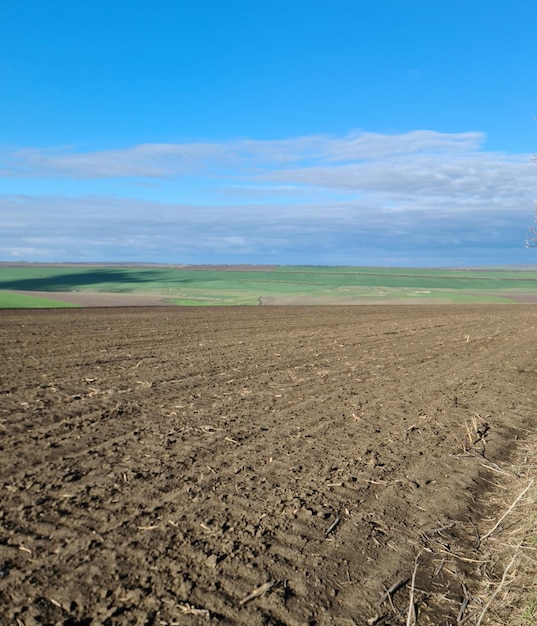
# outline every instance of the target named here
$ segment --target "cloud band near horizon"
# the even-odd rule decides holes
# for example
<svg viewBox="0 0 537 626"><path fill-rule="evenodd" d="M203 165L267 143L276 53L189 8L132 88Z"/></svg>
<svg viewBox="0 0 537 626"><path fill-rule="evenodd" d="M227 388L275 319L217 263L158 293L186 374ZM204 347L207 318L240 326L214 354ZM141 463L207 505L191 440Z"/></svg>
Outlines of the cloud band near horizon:
<svg viewBox="0 0 537 626"><path fill-rule="evenodd" d="M537 171L530 155L501 153L484 150L485 136L478 132L450 134L431 131L417 131L400 134L354 132L342 137L316 136L267 141L244 139L218 143L146 144L122 149L91 151L64 149L21 148L3 151L0 161L2 231L0 235L0 255L6 260L218 262L429 265L451 265L532 262L524 248L525 233L531 220ZM99 192L103 180L115 185L113 195ZM85 194L71 191L83 182ZM140 183L149 183L153 186L141 192ZM70 193L64 192L65 181L71 182ZM32 194L25 191L31 180Z"/></svg>

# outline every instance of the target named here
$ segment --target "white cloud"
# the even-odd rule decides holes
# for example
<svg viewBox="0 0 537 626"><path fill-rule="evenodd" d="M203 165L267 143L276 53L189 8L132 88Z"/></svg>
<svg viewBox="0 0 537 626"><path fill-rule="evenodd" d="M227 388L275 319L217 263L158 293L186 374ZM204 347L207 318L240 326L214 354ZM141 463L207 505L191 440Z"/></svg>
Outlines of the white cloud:
<svg viewBox="0 0 537 626"><path fill-rule="evenodd" d="M329 188L343 191L374 192L399 198L414 196L418 202L421 196L446 196L464 199L479 196L490 201L491 197L506 197L530 194L535 187L537 169L526 156L515 159L498 155L466 156L449 159L418 155L414 155L383 161L367 162L331 167L318 166L276 170L262 175L264 181Z"/></svg>
<svg viewBox="0 0 537 626"><path fill-rule="evenodd" d="M333 139L328 142L326 156L328 161L375 160L393 157L397 155L414 153L461 154L477 150L485 140L484 134L478 132L456 133L449 134L423 130L399 134L361 133L352 133L341 139Z"/></svg>
<svg viewBox="0 0 537 626"><path fill-rule="evenodd" d="M69 197L46 194L0 196L0 259L20 258L26 250L33 260L50 260L51 251L57 251L57 260L137 260L171 262L260 262L363 263L394 259L446 259L463 264L476 255L487 256L487 262L521 262L527 227L532 220L537 170L529 155L495 153L483 149L484 136L478 132L453 134L419 131L390 135L356 132L342 137L312 136L270 141L244 139L220 143L148 144L110 151L89 152L27 148L2 154L2 175L16 185L16 179L46 179L47 189L64 184L59 179L84 181L84 187L97 190L102 179L117 180L117 196L96 193ZM121 186L123 178L158 182L157 187ZM174 201L143 200L165 188ZM184 190L196 180L196 202L192 202Z"/></svg>
<svg viewBox="0 0 537 626"><path fill-rule="evenodd" d="M27 260L53 260L49 251L56 250L55 260L103 260L118 261L131 260L173 262L244 262L373 263L381 263L385 256L403 258L417 257L443 259L466 248L481 249L491 248L497 261L518 249L523 259L526 216L525 207L514 207L508 211L488 208L484 203L470 209L452 204L448 198L437 198L427 205L402 204L394 207L368 202L286 205L199 206L145 202L133 199L89 196L74 198L52 197L0 197L0 211L9 226L0 232L0 259L22 259L21 251L28 251ZM459 265L465 261L459 256ZM23 214L24 222L18 219Z"/></svg>
<svg viewBox="0 0 537 626"><path fill-rule="evenodd" d="M447 155L475 153L484 139L483 134L474 132L454 134L439 133L432 131L415 131L402 134L386 134L354 132L343 137L314 136L265 141L246 139L217 143L203 142L183 144L143 144L122 149L95 151L90 152L66 148L62 149L21 148L3 153L0 163L0 177L51 177L74 179L127 178L155 178L230 173L235 176L251 175L254 169L269 169L280 166L292 167L297 164L320 167L324 164L359 162L371 162L414 154Z"/></svg>
<svg viewBox="0 0 537 626"><path fill-rule="evenodd" d="M0 168L0 176L9 177L40 177L84 179L117 178L157 178L188 175L209 167L212 160L217 159L221 161L226 158L227 152L223 146L215 144L197 143L193 144L145 144L123 149L89 152L78 152L74 150L23 148L4 154Z"/></svg>

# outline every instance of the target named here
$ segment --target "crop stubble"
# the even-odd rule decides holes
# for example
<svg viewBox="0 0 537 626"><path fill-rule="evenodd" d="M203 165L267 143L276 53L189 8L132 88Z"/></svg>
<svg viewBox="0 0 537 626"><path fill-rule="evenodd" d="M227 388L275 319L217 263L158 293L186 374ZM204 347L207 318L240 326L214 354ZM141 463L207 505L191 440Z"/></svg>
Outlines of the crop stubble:
<svg viewBox="0 0 537 626"><path fill-rule="evenodd" d="M484 533L494 516L488 497L499 470L532 425L535 403L535 307L498 305L457 307L322 307L4 311L0 313L1 384L0 429L0 608L9 624L73 624L404 624L416 556L420 554L412 591L420 624L438 624L460 613L462 589L473 587L482 558L472 528Z"/></svg>

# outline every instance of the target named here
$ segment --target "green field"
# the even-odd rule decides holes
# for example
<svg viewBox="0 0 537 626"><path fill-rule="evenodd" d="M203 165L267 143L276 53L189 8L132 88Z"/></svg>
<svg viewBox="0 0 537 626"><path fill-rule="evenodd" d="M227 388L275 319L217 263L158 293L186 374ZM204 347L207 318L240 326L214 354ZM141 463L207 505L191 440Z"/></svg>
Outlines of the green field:
<svg viewBox="0 0 537 626"><path fill-rule="evenodd" d="M12 266L0 264L0 290L20 291L116 293L149 294L163 296L168 301L185 306L200 305L235 305L267 303L356 303L374 301L459 302L512 302L512 295L537 294L537 269L424 269L353 267L277 266L273 268L259 268L255 266L239 269L233 266L196 268L191 266L46 266L37 265ZM19 296L19 305L8 304L16 301L4 294L0 300L0 307L13 306L51 306L51 301L37 305Z"/></svg>
<svg viewBox="0 0 537 626"><path fill-rule="evenodd" d="M61 308L76 307L76 305L50 299L14 293L8 293L0 291L0 308Z"/></svg>

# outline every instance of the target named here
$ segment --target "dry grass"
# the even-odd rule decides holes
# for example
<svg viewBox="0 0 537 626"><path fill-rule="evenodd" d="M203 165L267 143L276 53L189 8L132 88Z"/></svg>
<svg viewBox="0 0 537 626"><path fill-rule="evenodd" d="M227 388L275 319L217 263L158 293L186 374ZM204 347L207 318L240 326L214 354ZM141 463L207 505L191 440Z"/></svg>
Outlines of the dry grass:
<svg viewBox="0 0 537 626"><path fill-rule="evenodd" d="M517 462L508 468L509 474L502 482L509 487L509 493L513 498L511 502L504 502L503 513L487 532L480 537L480 548L487 556L487 565L483 570L483 575L481 586L474 595L474 609L464 622L468 624L496 626L537 626L537 580L534 563L537 556L537 488L535 481L537 454L537 441L530 441L523 449Z"/></svg>
<svg viewBox="0 0 537 626"><path fill-rule="evenodd" d="M429 557L429 563L436 564L433 579L443 581L446 599L451 598L445 606L446 613L453 614L453 603L458 602L456 624L471 626L537 626L537 579L534 565L537 553L537 437L528 431L525 435L525 443L520 446L518 456L512 464L499 466L487 458L487 444L488 425L478 414L465 424L465 437L455 439L459 456L475 458L484 468L482 478L493 486L492 494L487 497L484 510L480 512L481 521L478 526L471 520L446 523L431 530L421 532L419 544L415 547ZM416 559L405 626L418 626L423 622L420 618L420 597L415 598ZM458 600L453 591L457 587L461 590ZM431 624L423 614L424 623ZM437 601L442 594L439 589Z"/></svg>

